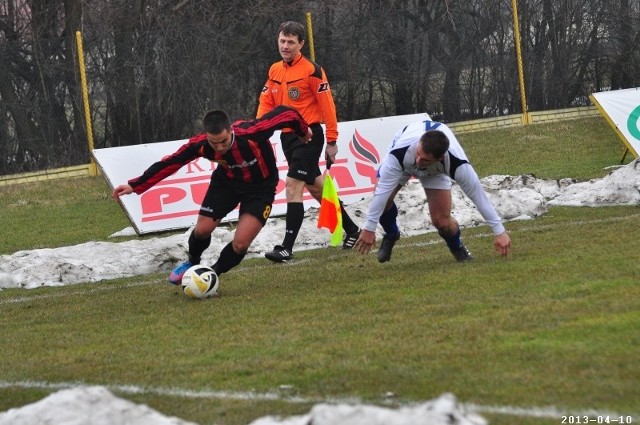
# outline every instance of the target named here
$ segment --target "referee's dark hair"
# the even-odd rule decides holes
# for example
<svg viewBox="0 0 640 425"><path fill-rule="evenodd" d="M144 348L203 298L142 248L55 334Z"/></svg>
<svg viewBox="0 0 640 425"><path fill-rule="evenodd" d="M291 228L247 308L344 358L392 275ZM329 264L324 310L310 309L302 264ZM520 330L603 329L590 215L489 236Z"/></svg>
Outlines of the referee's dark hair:
<svg viewBox="0 0 640 425"><path fill-rule="evenodd" d="M443 157L449 148L449 140L447 136L442 132L438 130L429 130L423 134L420 140L421 146L423 152L432 154L435 158L439 158Z"/></svg>
<svg viewBox="0 0 640 425"><path fill-rule="evenodd" d="M202 120L203 128L206 133L217 134L221 133L225 130L230 130L231 126L230 118L225 111L219 110L212 110L205 113L205 114Z"/></svg>
<svg viewBox="0 0 640 425"><path fill-rule="evenodd" d="M304 26L300 23L293 21L288 21L281 23L278 32L278 37L281 32L286 36L297 36L299 42L304 41L305 37L305 30Z"/></svg>

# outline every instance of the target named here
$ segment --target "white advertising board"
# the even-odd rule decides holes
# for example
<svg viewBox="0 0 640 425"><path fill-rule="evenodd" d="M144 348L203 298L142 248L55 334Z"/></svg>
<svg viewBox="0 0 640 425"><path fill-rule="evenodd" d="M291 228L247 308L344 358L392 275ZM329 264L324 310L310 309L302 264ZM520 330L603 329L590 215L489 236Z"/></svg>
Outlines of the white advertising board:
<svg viewBox="0 0 640 425"><path fill-rule="evenodd" d="M614 128L624 143L632 154L637 158L640 151L640 88L625 89L594 93L591 97L605 117Z"/></svg>
<svg viewBox="0 0 640 425"><path fill-rule="evenodd" d="M216 164L201 158L188 164L141 195L132 194L120 197L121 203L135 230L140 234L187 228L195 224L200 204L207 190L211 174ZM337 184L341 200L346 204L357 201L373 191L377 169L396 131L413 121L431 119L427 113L344 122L338 123L339 137L338 142L339 150L336 161L331 167L330 172ZM176 151L187 139L172 141L93 150L93 155L103 174L112 188L142 174L151 164ZM276 132L271 140L280 174L280 179L271 215L284 215L286 211L285 182L287 165L280 143L280 132ZM305 192L305 208L319 205L309 194ZM226 220L237 220L237 209L227 216ZM321 169L326 165L322 156Z"/></svg>

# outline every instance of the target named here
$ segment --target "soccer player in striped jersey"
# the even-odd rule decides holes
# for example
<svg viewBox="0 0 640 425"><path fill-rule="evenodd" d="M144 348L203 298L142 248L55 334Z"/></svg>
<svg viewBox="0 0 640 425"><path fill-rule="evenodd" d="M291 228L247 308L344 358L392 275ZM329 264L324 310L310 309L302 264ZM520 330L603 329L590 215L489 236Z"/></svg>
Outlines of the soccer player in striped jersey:
<svg viewBox="0 0 640 425"><path fill-rule="evenodd" d="M257 120L231 122L227 114L220 110L208 111L203 118L204 132L191 138L174 153L150 166L142 175L114 188L112 195L116 200L119 196L132 193L141 194L188 163L202 157L217 163L198 215L196 224L188 240L188 259L177 266L169 275L169 282L176 285L180 284L184 273L193 265L200 264L202 253L210 246L212 233L226 215L240 205L239 216L233 239L223 248L217 261L212 267L218 275L227 272L242 261L250 245L263 227L270 214L279 178L275 156L269 139L277 129L290 128L305 144L311 140L313 132L299 113L291 108L280 105Z"/></svg>

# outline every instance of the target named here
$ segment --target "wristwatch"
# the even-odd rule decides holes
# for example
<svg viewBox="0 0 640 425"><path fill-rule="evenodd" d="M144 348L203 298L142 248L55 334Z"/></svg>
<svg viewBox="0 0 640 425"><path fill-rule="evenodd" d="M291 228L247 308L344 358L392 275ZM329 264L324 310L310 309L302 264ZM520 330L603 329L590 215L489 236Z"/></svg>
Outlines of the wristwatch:
<svg viewBox="0 0 640 425"><path fill-rule="evenodd" d="M338 141L333 140L335 141L327 141L327 145L331 146L335 146L337 142Z"/></svg>

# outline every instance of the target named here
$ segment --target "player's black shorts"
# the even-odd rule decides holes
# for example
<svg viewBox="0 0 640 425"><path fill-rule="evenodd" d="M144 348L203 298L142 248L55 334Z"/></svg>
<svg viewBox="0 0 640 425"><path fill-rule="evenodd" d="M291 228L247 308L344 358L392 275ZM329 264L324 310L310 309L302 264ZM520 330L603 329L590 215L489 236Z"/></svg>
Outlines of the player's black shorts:
<svg viewBox="0 0 640 425"><path fill-rule="evenodd" d="M296 133L281 133L281 142L282 148L288 163L288 171L287 176L298 180L301 180L308 184L313 184L317 176L322 175L319 166L319 162L324 146L324 133L321 124L311 124L310 126L313 132L312 140L306 145Z"/></svg>
<svg viewBox="0 0 640 425"><path fill-rule="evenodd" d="M202 202L199 214L208 217L215 219L222 219L240 204L239 214L248 213L259 219L264 226L270 214L275 195L276 186L272 183L256 184L239 184L213 176L211 180L209 187Z"/></svg>

